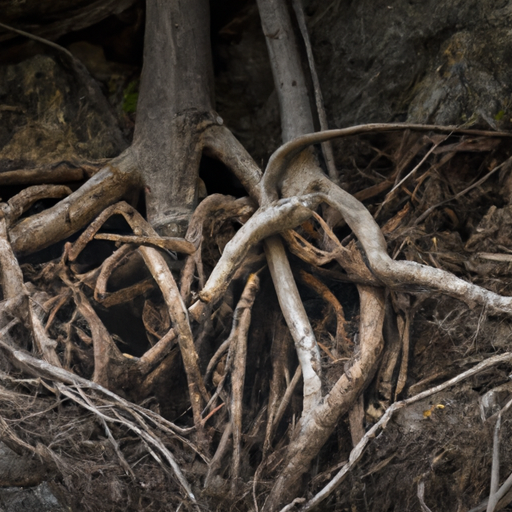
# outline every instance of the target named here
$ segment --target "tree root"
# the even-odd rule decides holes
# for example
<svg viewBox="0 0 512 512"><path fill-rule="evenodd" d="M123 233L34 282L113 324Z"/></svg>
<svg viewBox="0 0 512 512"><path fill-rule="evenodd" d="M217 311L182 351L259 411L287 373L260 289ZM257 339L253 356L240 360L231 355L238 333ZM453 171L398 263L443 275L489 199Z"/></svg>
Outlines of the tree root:
<svg viewBox="0 0 512 512"><path fill-rule="evenodd" d="M131 151L127 149L123 154L113 160L104 168L90 179L79 189L51 208L40 213L24 219L11 228L9 232L9 238L14 252L17 256L34 252L66 238L75 233L89 223L108 206L123 197L139 185L139 176L136 170L135 161Z"/></svg>
<svg viewBox="0 0 512 512"><path fill-rule="evenodd" d="M189 302L197 269L199 299L189 309L191 317L199 322L228 290L235 275L243 267L250 250L263 240L282 310L293 336L300 364L284 390L276 393L266 426L264 454L269 452L274 436L301 376L304 380L302 414L264 510L276 510L305 471L342 416L351 409L375 371L382 348L382 327L385 307L381 290L361 285L360 351L352 358L345 373L324 396L321 390L321 361L317 342L297 291L282 243L275 235L282 232L291 250L307 263L320 266L334 260L339 262L356 282L409 291L416 289L440 291L472 305L483 305L492 313L512 313L512 300L462 280L445 271L411 262L391 260L379 227L362 204L321 175L312 163L310 154L301 155L297 149L321 140L375 129L367 126L306 136L280 149L272 159L261 189L262 205L255 213L251 201L212 196L198 209L185 240L160 237L127 203L119 203L104 209L106 204L128 193L137 179L129 176L134 170L127 155L120 159L122 170L116 174L112 165L94 176L84 188L72 194L49 210L15 224L17 218L36 200L42 197L61 197L70 193L65 187L33 187L4 205L4 237L0 238L3 298L14 301L23 287L23 279L11 247L21 254L44 246L68 235L90 220L94 212L103 211L68 250L62 263L75 263L82 250L95 238L124 244L99 268L80 278L94 288L94 299L108 307L125 302L153 287L149 280L112 293L107 292L107 283L112 273L137 246L166 303L173 326L140 358L129 359L120 352L83 292L62 274L65 284L72 290L77 310L89 325L94 353L94 382L121 391L136 374L141 389L147 389L155 379L149 373L162 371L177 338L185 366L195 426L198 431L205 429L204 406L209 400L184 299ZM232 426L225 430L205 481L205 487L210 487L232 440L233 453L232 492L236 494L239 480L242 439L241 407L244 376L247 365L242 344L229 359L233 370L230 391ZM213 218L220 223L237 217L244 224L223 250L222 256L207 280L201 257L205 225ZM362 244L364 255L354 245L342 246L326 222L313 211L323 202L341 213ZM49 338L33 306L28 306L35 349L55 367L61 365L55 342ZM304 279L334 307L338 323L337 338L348 352L350 346L341 305L325 286L303 272ZM326 250L320 249L294 230L313 215L324 230ZM188 254L179 291L167 264L157 248ZM123 215L135 233L131 236L97 234L98 230L110 216ZM64 291L55 303L45 329L50 329L58 312L70 298ZM254 165L245 159L245 167L249 173L246 184L256 198ZM408 358L404 355L395 396L404 389ZM228 345L224 344L211 360L206 377L214 371ZM240 152L229 158L224 152L222 157L235 167L243 156ZM92 406L75 394L72 399L86 408ZM302 172L306 173L298 191L295 177ZM210 140L210 150L218 156L221 150ZM411 322L406 320L401 329L406 337ZM295 191L301 194L278 199L277 190L285 196ZM227 397L223 379L219 389L225 401ZM11 244L6 241L7 224L14 224L9 233ZM377 131L399 128L379 125ZM98 192L105 185L108 190L97 199ZM126 463L118 452L120 462L129 474ZM284 373L275 366L276 378ZM64 227L54 227L65 217ZM49 232L38 238L44 227ZM434 128L420 126L421 131ZM88 212L82 202L93 209Z"/></svg>
<svg viewBox="0 0 512 512"><path fill-rule="evenodd" d="M377 386L388 405L406 389L410 350L409 339L414 310L408 303L395 320L389 300L386 313L385 288L401 293L440 292L494 314L512 314L512 299L477 286L439 268L391 258L381 228L361 200L390 190L374 217L383 218L399 190L453 133L508 139L510 134L425 125L373 124L313 133L313 117L285 3L258 0L280 99L284 144L272 155L264 174L212 109L205 66L194 91L187 91L181 75L158 68L158 53L164 51L152 37L159 31L146 32L154 69L169 74L149 95L142 92L152 87L150 74L143 75L140 113L133 146L100 170L62 168L6 173L3 182L33 183L90 178L76 193L61 184L30 187L1 206L0 233L0 259L3 300L0 315L0 346L12 366L37 377L50 392L63 396L96 416L126 475L135 483L135 470L113 432L113 424L133 432L164 471L171 467L188 504L204 504L170 449L159 437L164 432L180 440L200 461L205 495L212 496L226 485L233 501L247 492L245 477L252 474L255 509L264 501L255 492L263 488L265 511L290 510L303 502L299 482L344 415L349 412L354 446L348 461L326 487L299 509L310 510L328 497L358 461L371 440L399 408L412 404L497 364L512 361L510 353L495 356L439 386L389 406L384 415L368 432L363 432L364 392L382 361L384 324L395 338L378 373ZM405 130L442 133L422 157L423 139L418 136L407 152L400 148L395 171L382 182L352 196L336 184L336 171L327 147L330 180L321 169L310 146L343 137ZM299 273L304 283L333 307L337 321L336 340L350 358L329 381L322 369L322 356L280 235L293 255L312 267L339 264L345 272L343 279L356 283L360 296L359 342L352 341L342 305L329 287L303 269ZM99 309L135 303L142 296L142 321L151 345L139 358L123 353L99 316ZM203 153L224 163L242 183L250 197L241 199L211 194L196 209L198 164ZM178 33L200 65L209 57L202 50L208 24L206 3L193 0L194 19L188 19L173 1L167 17L156 17L163 31L169 23L191 28ZM177 408L187 427L176 425L135 403L158 391L168 393L182 361L188 394L186 405ZM74 243L66 245L62 259L45 267L39 278L54 295L27 286L15 255L28 255L85 229ZM282 315L269 315L277 326L272 333L262 322L250 322L256 314L267 316L276 299L260 291L270 305L258 304L262 257L262 243ZM97 268L80 275L80 255L93 240L108 240L117 249ZM321 204L340 214L357 239L341 243L328 223L316 211ZM107 289L117 271L146 268L144 277L112 292ZM130 235L97 232L114 215L122 215L134 233ZM186 255L179 288L168 262L169 250ZM40 198L64 199L44 212L18 220ZM145 188L149 224L129 203L117 201L133 199ZM13 344L12 330L28 331L34 357ZM2 424L7 437L35 455L39 451ZM187 70L194 68L171 40L169 54ZM231 222L230 240L211 241L212 234ZM501 497L494 470L489 509ZM313 217L323 235L313 236L304 223ZM191 218L185 239L157 234L178 232ZM174 170L153 183L161 166ZM392 380L401 350L402 356L396 384ZM420 163L405 175L406 166L417 157ZM288 354L290 334L294 341L295 355ZM269 365L265 355L267 341L272 344ZM508 160L483 177L510 165ZM163 302L157 303L153 291L160 291ZM157 2L148 2L153 18ZM37 292L43 296L42 307L35 300ZM252 334L262 346L254 350ZM302 379L302 399L296 397ZM400 213L390 223L401 223ZM252 450L258 456L244 458ZM182 436L195 436L194 443Z"/></svg>
<svg viewBox="0 0 512 512"><path fill-rule="evenodd" d="M107 292L107 284L112 273L136 250L141 254L166 303L172 325L160 338L142 357L130 359L121 353L83 292L60 270L64 283L72 291L77 310L89 325L94 353L94 382L119 391L137 381L143 395L174 359L172 348L178 339L187 377L195 427L198 435L217 408L208 414L204 407L209 398L185 303L193 296L194 272L198 272L198 299L189 309L192 318L200 322L226 293L237 273L243 269L250 251L263 240L281 308L293 335L300 364L284 389L279 390L274 380L272 406L267 419L263 453L267 457L281 421L302 376L304 382L302 412L266 503L265 510L276 511L287 496L293 499L295 485L334 429L342 415L351 410L375 371L382 351L383 292L375 286L412 291L416 289L440 291L472 305L483 305L492 313L512 313L512 300L467 282L445 271L407 261L395 261L388 256L384 239L378 226L364 206L321 174L312 163L310 154L290 156L280 148L281 159L290 164L264 180L261 195L263 205L255 213L252 201L212 196L198 208L185 240L160 237L127 203L119 203L104 209L106 204L128 193L137 179L118 180L110 167L93 176L84 189L72 194L48 211L15 224L17 218L38 198L70 194L66 187L32 188L3 207L4 236L0 238L0 258L4 299L15 301L25 285L11 246L22 254L66 236L93 216L82 208L77 216L69 215L80 201L95 205L94 211L104 210L68 250L60 265L75 264L81 252L95 238L123 244L101 267L80 277L81 281L94 289L94 299L108 307L128 301L153 287L152 281L144 281L115 292ZM300 298L281 241L275 236L282 231L293 253L309 264L320 266L335 260L344 267L351 279L360 283L361 304L360 346L344 373L327 393L322 393L321 360L317 342ZM240 492L241 454L243 444L242 403L243 383L248 364L243 342L229 357L228 365L232 368L230 389L225 388L225 374L216 394L229 401L232 418L221 439L205 479L205 488L210 489L213 481L222 471L222 460L233 447L232 494ZM202 258L205 227L213 219L219 223L238 218L243 225L223 250L221 258L207 280ZM313 211L322 203L327 204L341 213L358 238L364 252L360 252L354 243L342 245L324 220ZM47 334L34 308L30 305L31 330L36 350L55 368L62 364L56 350L56 344ZM323 296L335 309L338 322L337 338L349 352L350 344L344 325L343 308L327 288L304 272L306 283ZM162 248L188 254L179 289L161 253ZM324 249L316 247L295 230L312 217L316 218L324 233ZM127 220L134 235L108 235L96 233L108 218L120 214ZM61 292L46 322L46 331L53 326L58 311L69 301L69 293ZM314 141L339 135L339 130L299 139L301 148ZM61 392L90 411L92 405L78 393L62 388ZM221 360L228 344L223 344L208 366L205 376L210 376ZM403 390L407 369L407 357L403 356L395 396ZM47 235L35 241L28 233L41 233L43 218L50 221ZM125 472L131 471L109 434L108 425L105 430ZM254 166L244 161L251 174L246 181L256 198ZM76 223L67 222L65 227L52 228L62 217L78 219ZM98 201L95 196L104 184L112 186ZM250 313L241 332L236 339L246 339ZM275 365L275 379L282 379L285 373L282 366ZM162 452L160 463L174 464L168 453ZM228 159L234 167L242 157L241 152ZM406 337L411 320L407 318L401 329ZM102 418L106 423L120 420L114 415ZM7 243L7 224L14 224L9 233L11 244ZM298 189L296 179L301 172L305 173ZM180 482L187 496L190 489ZM279 200L276 190L285 196ZM269 193L271 183L275 190Z"/></svg>
<svg viewBox="0 0 512 512"><path fill-rule="evenodd" d="M347 412L374 372L383 347L382 330L384 315L384 299L382 291L375 288L358 286L361 304L360 339L360 351L352 360L349 367L322 402L308 416L304 416L288 448L285 465L281 471L267 499L264 509L269 511L276 510L280 504L288 498L301 476L307 469L312 459L318 452L332 432L341 415Z"/></svg>
<svg viewBox="0 0 512 512"><path fill-rule="evenodd" d="M289 315L288 324L297 325L297 312L302 302L297 294L288 306L285 301L296 294L285 287L293 281L291 273L281 266L286 260L282 244L274 235L286 229L295 229L312 216L316 218L328 240L327 250L319 249L297 232L288 231L285 237L294 253L308 263L318 267L336 259L357 281L401 290L414 286L446 293L470 304L485 304L489 311L511 313L512 300L462 280L445 271L409 262L392 260L387 254L380 230L363 206L325 178L318 176L313 180L318 191L308 194L313 182L306 183L301 196L281 199L251 214L254 208L248 201L211 197L198 212L187 236L188 242L159 237L127 203L115 204L103 212L67 251L64 261L73 263L91 240L101 238L127 244L118 249L102 266L81 279L93 286L95 299L100 302L111 301L114 294L107 292L107 283L113 271L137 246L165 299L173 326L139 359L127 359L119 350L95 313L84 293L69 281L64 281L73 292L77 309L90 327L95 356L93 380L104 387L122 388L122 373L128 369L128 381L136 372L142 380L162 365L178 338L189 382L189 390L195 425L198 430L205 429L203 406L208 399L186 309L181 297L191 297L195 269L199 270L199 300L190 309L192 317L198 319L225 294L238 270L242 268L251 248L264 239L267 248L269 265L275 281L282 310ZM317 343L304 310L302 316L305 327L295 333L297 353L301 364L285 388L277 394L266 428L264 453L268 454L277 429L302 374L304 381L304 396L302 413L264 510L277 510L286 495L293 501L295 483L338 423L340 417L351 409L376 369L382 348L382 327L385 309L382 290L360 285L361 304L360 346L345 372L322 398L320 360ZM233 446L232 493L238 493L243 432L241 409L244 376L248 365L243 344L233 349L231 387L222 397L231 401L231 427L224 427L223 434L205 480L205 488L210 488L215 476L221 472L222 460ZM206 282L201 258L204 223L219 211L218 223L237 217L245 223L225 247L221 259ZM355 245L343 246L325 222L313 211L323 201L343 213L365 250L362 257ZM17 262L4 235L0 253L4 299L13 300L19 296L23 281ZM36 348L54 368L62 363L36 312L31 307L32 333ZM180 293L166 262L155 247L180 250L189 255L182 278ZM349 351L342 307L328 289L304 273L306 283L333 305L338 321L338 337ZM108 218L117 214L123 215L133 229L134 236L98 236L97 231ZM25 200L16 199L5 212L12 223L40 191L33 189ZM102 413L98 416L106 423L105 431L125 471L130 474L129 465L110 436L107 423L121 421L119 416ZM60 392L88 410L96 409L79 393L59 385ZM45 328L51 328L57 314L70 298L63 292L53 306ZM205 375L211 375L228 345L223 345L211 360ZM31 372L55 380L55 369L49 373L42 361L37 371L31 359ZM403 389L408 358L404 357L395 396ZM328 491L306 504L302 510L309 510L328 495ZM172 454L161 452L160 461L172 466ZM249 315L244 323L242 339L246 339L251 310L246 310ZM10 357L19 365L24 361L20 351ZM371 436L366 433L356 447L366 446ZM401 328L405 337L411 321L406 319ZM191 488L185 486L186 479L180 483L190 499ZM344 473L354 466L355 454ZM123 291L126 301L135 295ZM155 440L141 436L150 445ZM276 377L283 372L275 366ZM117 364L123 371L113 371ZM389 410L396 410L398 401Z"/></svg>
<svg viewBox="0 0 512 512"><path fill-rule="evenodd" d="M299 512L306 512L314 508L328 497L341 483L348 473L357 463L363 454L365 449L371 440L375 438L379 430L385 429L388 423L396 411L413 403L420 401L441 391L457 384L477 374L490 367L512 360L512 353L505 353L497 356L491 357L467 371L460 374L444 383L416 395L405 400L396 402L388 408L378 422L369 429L361 440L350 453L349 461L343 467L327 485L301 508Z"/></svg>

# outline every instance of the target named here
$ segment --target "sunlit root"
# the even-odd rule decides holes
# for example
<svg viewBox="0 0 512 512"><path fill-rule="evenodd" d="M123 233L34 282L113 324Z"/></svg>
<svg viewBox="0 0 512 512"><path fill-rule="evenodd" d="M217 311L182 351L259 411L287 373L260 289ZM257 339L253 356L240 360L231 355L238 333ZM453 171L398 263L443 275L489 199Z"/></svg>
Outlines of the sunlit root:
<svg viewBox="0 0 512 512"><path fill-rule="evenodd" d="M294 341L301 368L304 381L303 396L303 416L307 417L315 408L322 398L321 389L321 359L315 336L298 291L282 242L278 236L268 238L265 242L265 249L269 267L277 293L280 307Z"/></svg>
<svg viewBox="0 0 512 512"><path fill-rule="evenodd" d="M318 170L310 169L316 177L316 186L323 192L318 194L319 198L338 210L359 240L363 247L371 269L377 278L386 286L400 289L407 285L414 285L431 290L436 290L463 301L471 306L478 304L486 306L491 312L512 314L512 298L504 297L467 282L446 271L408 261L395 261L389 257L385 240L379 226L362 203L333 183ZM399 129L399 125L365 125L341 130L330 130L300 137L284 145L272 155L263 180L263 188L269 201L276 197L276 188L286 172L286 167L300 151L309 145L349 134L358 133L371 127L375 127L376 131L386 131L386 126L390 129ZM450 131L450 128L418 125L408 125L416 129L427 130ZM466 131L469 133L489 135L496 137L509 137L510 134L494 132Z"/></svg>

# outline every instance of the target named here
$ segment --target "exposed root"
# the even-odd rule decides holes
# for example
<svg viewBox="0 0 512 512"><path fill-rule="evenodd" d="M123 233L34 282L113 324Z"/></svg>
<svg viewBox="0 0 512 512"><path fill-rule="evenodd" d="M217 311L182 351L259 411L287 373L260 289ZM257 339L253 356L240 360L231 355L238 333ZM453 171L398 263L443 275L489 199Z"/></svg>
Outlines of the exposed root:
<svg viewBox="0 0 512 512"><path fill-rule="evenodd" d="M266 239L265 247L269 267L276 289L281 310L292 335L301 367L304 381L303 394L303 414L306 418L318 405L322 397L321 386L321 366L319 350L315 336L302 302L281 240L276 236Z"/></svg>
<svg viewBox="0 0 512 512"><path fill-rule="evenodd" d="M112 234L94 234L95 239L112 241L117 243L134 244L152 247L157 247L169 251L174 251L186 254L192 254L196 251L192 244L181 238L173 237L161 237L139 236L127 236Z"/></svg>
<svg viewBox="0 0 512 512"><path fill-rule="evenodd" d="M0 410L2 440L39 461L48 471L37 478L59 479L69 487L86 472L75 460L86 446L100 475L107 464L118 469L112 484L142 494L140 472L177 497L161 506L219 510L310 510L328 498L375 443L395 412L477 375L481 380L467 394L479 401L479 389L494 411L491 397L510 392L508 378L511 353L489 356L509 345L508 320L487 317L498 314L511 315L509 206L476 214L465 212L484 208L467 193L486 184L503 204L510 203L510 157L503 143L511 134L425 125L373 124L313 133L315 122L286 1L257 0L280 105L284 144L272 155L264 175L213 109L210 74L208 1L188 0L186 10L175 0L167 2L148 1L145 58L133 146L99 170L95 162L2 173L0 184L35 184L0 206L0 266L1 270L0 349L6 355L0 364L0 396L10 404L32 400L39 405L28 415ZM221 161L236 176L250 197L241 199L215 194L197 205L199 165L203 154ZM487 511L498 510L510 491L512 476L499 488L501 415L512 403L508 397L496 424L490 487L480 481L470 496L488 495ZM336 170L329 140L370 134L366 156L348 155L359 181ZM414 498L425 512L435 493L424 493L438 463L451 449L450 442L424 457L430 471L410 471ZM483 174L468 186L451 181L446 166L461 153L486 152L478 164ZM18 259L83 231L75 242L67 242L60 260L19 265ZM327 126L302 8L294 2L311 70L321 129ZM452 307L447 315L432 299L435 292L484 309L479 315ZM399 440L354 483L354 496L359 481L391 465L403 443ZM67 429L53 438L29 430L52 414ZM457 472L458 510L478 463L474 460L469 470ZM116 214L123 216L133 233L99 233ZM39 199L63 199L46 211L23 218ZM454 373L458 376L403 401L396 400ZM329 177L321 170L312 145L322 143ZM144 190L147 221L133 206ZM101 262L88 260L96 245L106 249ZM77 74L83 72L68 51L58 47ZM61 183L87 179L75 193ZM130 504L133 510L159 508L159 503ZM348 498L338 495L333 508L348 508ZM462 374L457 367L476 360L484 361ZM468 202L458 210L447 206L453 200ZM305 488L305 474L318 463ZM331 311L318 321L326 301ZM419 419L431 418L435 403ZM62 420L71 409L77 421ZM433 356L447 350L443 364ZM33 379L11 377L18 372L31 375ZM380 135L400 134L382 143ZM383 175L375 164L385 161ZM500 170L504 183L495 183ZM292 255L289 259L281 235Z"/></svg>
<svg viewBox="0 0 512 512"><path fill-rule="evenodd" d="M336 337L336 341L346 349L353 343L349 339L346 330L346 320L343 308L335 296L326 285L312 275L302 270L300 272L300 278L317 293L322 296L323 299L331 305L335 312L337 321Z"/></svg>
<svg viewBox="0 0 512 512"><path fill-rule="evenodd" d="M332 432L341 415L347 412L367 384L376 367L383 346L382 333L382 327L384 316L384 298L381 290L373 288L358 286L361 302L360 351L352 360L348 369L336 383L320 405L314 408L308 416L303 417L292 442L289 446L284 467L280 472L270 494L267 499L264 510L272 511L278 509L279 505L295 490L292 486L296 485L299 478L305 471L313 458Z"/></svg>
<svg viewBox="0 0 512 512"><path fill-rule="evenodd" d="M9 185L27 185L67 183L74 182L79 182L91 177L98 172L105 162L98 163L90 162L84 162L73 164L66 162L61 162L48 166L37 167L32 169L21 169L3 172L0 175L0 185L4 186Z"/></svg>
<svg viewBox="0 0 512 512"><path fill-rule="evenodd" d="M205 286L200 292L199 297L203 302L215 302L226 289L232 277L246 256L250 248L263 239L286 229L295 227L309 218L312 214L310 208L318 205L319 200L316 194L299 198L292 198L279 201L276 205L258 210L226 246L221 259L210 276ZM191 311L201 310L201 305L193 305Z"/></svg>
<svg viewBox="0 0 512 512"><path fill-rule="evenodd" d="M284 178L294 159L303 151L312 145L339 138L369 133L379 133L393 131L412 130L424 132L434 131L440 133L478 135L489 137L510 138L511 134L507 132L498 132L478 130L466 130L455 127L435 125L421 125L404 123L388 124L369 124L334 130L328 130L299 136L281 146L270 158L265 171L262 186L262 202L270 202L276 199L280 183Z"/></svg>
<svg viewBox="0 0 512 512"><path fill-rule="evenodd" d="M234 337L232 343L236 344L233 360L231 386L231 404L230 411L232 424L233 450L232 491L235 495L238 485L238 480L240 477L240 466L242 431L243 394L246 369L247 345L247 340L248 332L251 320L251 309L259 289L259 278L253 274L249 278L234 316L234 328L237 332L236 337Z"/></svg>
<svg viewBox="0 0 512 512"><path fill-rule="evenodd" d="M243 454L252 448L243 411L247 408L246 378L255 379L250 353L249 324L257 287L248 284L233 314L238 280L262 265L261 256L249 251L263 240L280 305L294 339L299 365L287 358L283 333L272 357L273 373L267 405L259 405L258 417L254 416L255 440L260 436L262 459L256 464L254 488L268 490L263 478L275 472L275 480L265 505L265 510L277 510L288 495L293 502L299 477L306 471L345 413L350 412L351 433L357 448L366 442L363 392L375 372L382 349L382 329L385 309L382 289L361 286L361 320L358 346L353 344L350 325L340 301L330 288L304 269L299 272L307 286L329 303L336 313L337 325L335 336L351 359L328 387L318 347L331 354L328 348L318 343L297 288L281 241L275 235L282 232L292 252L327 277L336 273L321 266L341 264L347 281L409 291L438 290L471 304L485 304L488 312L509 312L512 300L463 280L446 271L408 261L390 259L379 226L361 204L309 166L309 156L292 161L291 176L298 172L295 165L303 165L312 181L300 184L303 195L281 199L254 212L253 201L213 196L204 201L191 222L187 240L161 237L126 203L113 204L99 215L72 246L68 246L62 260L46 271L45 280L60 276L66 287L60 288L54 299L45 298L43 314L31 305L29 326L35 349L53 368L30 365L32 373L54 381L57 366L72 367L88 350L74 346L73 331L85 346L93 347L93 381L120 392L146 397L170 371L176 371L176 342L180 345L197 439L203 451L213 435L215 454L206 471L204 487L210 494L219 492L220 482L231 481L231 497L245 492L248 465ZM130 303L145 294L142 321L153 345L139 358L124 355L94 309L100 304L106 307ZM406 390L411 356L410 335L415 308L399 294L400 315L394 328L395 352L389 352L379 375L379 389L386 404ZM140 434L117 413L106 413L82 391L58 387L60 392L84 408L96 414L124 472L132 479L134 471L110 425L129 427L156 450L155 437ZM10 311L19 311L23 301L31 304L24 280L7 238L6 220L0 260L4 298L11 302ZM78 257L95 238L123 244L99 267L79 275ZM314 211L323 202L341 212L361 242L362 252L353 241L341 243L328 223ZM33 188L3 207L9 222L14 222L36 198L69 193L63 187L44 189ZM141 268L136 256L141 254L151 276L121 289L108 292L108 282L128 263ZM211 254L208 237L227 221L243 224L228 243L218 239L222 256L208 278ZM192 500L198 498L171 454L158 447L157 463L173 467L184 493ZM179 290L161 250L176 250L187 255ZM122 215L131 227L133 235L105 235L97 231L112 215ZM76 307L67 327L64 353L49 334L60 327L60 317ZM191 317L205 323L194 333L183 298L189 302L196 289L200 300L190 307ZM408 214L406 208L386 225L387 233L393 233ZM156 305L147 297L157 284L166 306ZM287 413L301 419L283 436L282 428ZM303 379L302 402L297 409L293 398ZM303 223L313 216L320 227L320 234ZM212 339L225 339L213 345L213 355L201 353ZM232 333L226 338L222 335L234 315ZM94 301L80 288L84 285L94 291ZM230 456L233 462L226 476L225 459ZM222 403L230 404L228 425ZM18 366L24 357L11 355L10 359ZM336 368L339 360L330 354L330 365ZM6 326L5 340L17 323ZM402 356L396 382L394 376L401 351ZM285 195L289 191L286 184L279 188ZM41 314L49 315L43 325ZM209 390L211 376L215 387Z"/></svg>
<svg viewBox="0 0 512 512"><path fill-rule="evenodd" d="M136 471L115 429L123 428L133 433L165 472L171 467L185 497L194 505L211 500L244 499L252 475L255 506L274 512L288 500L287 510L301 503L299 483L333 432L340 429L340 419L348 412L354 449L337 477L301 509L308 510L326 498L356 464L377 429L367 431L365 391L382 360L384 315L388 347L375 384L376 401L389 408L377 425L385 427L394 410L431 395L422 394L388 406L407 390L414 347L411 335L416 309L404 293L441 292L471 305L484 305L487 313L512 313L512 299L467 281L443 269L432 250L424 260L435 266L397 259L408 242L396 234L409 220L413 207L407 206L397 213L393 209L405 185L413 184L409 195L414 206L430 172L422 169L446 147L451 133L490 134L422 125L368 125L303 136L282 146L273 156L261 183L259 169L231 135L210 113L195 126L193 156L197 160L200 149L224 162L239 178L253 199L212 195L195 210L185 239L160 236L132 206L118 200L131 194L141 183L131 150L112 162L73 194L65 186L32 186L2 206L0 234L3 304L1 345L11 364L44 380L45 385L96 416L124 474L135 481ZM374 216L360 201L322 174L308 146L314 143L355 134L397 131L404 128L424 132L436 130L445 135L429 139L430 148L422 153L424 139L402 140L394 170L380 183L358 194L367 198L390 190ZM149 346L137 357L126 354L100 317L106 307L138 308ZM304 284L333 308L336 319L335 339L328 330L328 320L312 324L310 309L294 281L292 268L280 237L281 232L292 253L327 279L324 283L302 268L298 272ZM76 242L66 246L63 258L46 266L33 282L45 282L44 289L26 285L15 255L31 253L86 227ZM133 403L157 393L168 393L173 377L178 390L185 380L188 393L171 413L190 426L189 406L194 427L171 426L158 416ZM360 297L359 330L339 298L331 279L338 275L358 286ZM163 432L196 437L194 441L182 440L201 460L199 468L190 463L186 470L159 436ZM280 328L271 333L265 322L251 322L251 318L270 314L265 308L275 307L275 297L265 290L265 271L246 277L263 265L260 241L263 245L282 316L270 316ZM84 251L95 240L107 241L118 248L97 268L83 267ZM357 239L339 241L332 222L316 212L322 204L340 213ZM12 330L26 329L39 360L12 346ZM109 217L122 215L134 234L98 233ZM40 214L17 221L36 200L66 197L56 205ZM171 250L186 255L179 288L166 258ZM398 238L391 258L388 254L388 243L374 217L388 217L384 233ZM384 287L396 291L397 314L389 303L386 314ZM488 508L503 499L493 477ZM511 357L492 358L464 379ZM343 347L343 359L323 340L331 338ZM196 493L197 475L204 476L205 499ZM295 355L289 354L289 334L283 330L283 316L294 341ZM10 428L7 436L35 451ZM44 459L60 467L56 454L47 452ZM127 278L134 268L142 274L135 283ZM420 215L427 219L435 211L427 206ZM263 305L255 297L262 281ZM485 175L508 167L508 160ZM174 259L170 267L179 269L182 261ZM462 380L453 379L433 393ZM313 217L317 230L304 223ZM475 237L467 245L480 247ZM255 351L253 335L261 345ZM493 137L506 137L510 134L494 133ZM215 453L211 461L204 453ZM92 377L92 381L71 372Z"/></svg>
<svg viewBox="0 0 512 512"><path fill-rule="evenodd" d="M254 212L254 206L249 198L236 199L232 197L228 197L218 194L213 194L205 199L198 207L195 211L191 219L185 239L194 245L195 251L186 261L182 272L181 281L181 294L185 303L189 303L190 295L194 278L194 272L197 270L199 290L204 287L206 280L202 257L202 247L204 238L208 235L211 236L216 226L220 225L228 219L236 219L241 223L245 223Z"/></svg>
<svg viewBox="0 0 512 512"><path fill-rule="evenodd" d="M107 283L110 276L114 269L121 264L123 259L136 250L136 247L128 245L123 245L110 256L104 262L98 270L100 275L97 275L96 284L94 290L94 299L100 302L107 298Z"/></svg>
<svg viewBox="0 0 512 512"><path fill-rule="evenodd" d="M127 150L86 182L83 186L53 207L40 213L22 220L10 229L9 236L13 251L18 255L27 254L48 246L66 238L75 233L90 222L109 205L125 196L128 192L138 185L140 179L136 169L134 158L131 151Z"/></svg>
<svg viewBox="0 0 512 512"><path fill-rule="evenodd" d="M512 360L512 353L506 353L491 357L467 371L460 374L444 383L405 400L396 402L386 410L385 414L380 419L372 428L368 430L356 447L351 451L349 461L322 490L304 505L299 512L306 512L311 510L328 497L344 479L348 473L360 459L366 447L372 439L374 439L380 429L385 429L394 412L402 408L436 394L445 389L455 385L474 375L479 373L488 368L501 363Z"/></svg>

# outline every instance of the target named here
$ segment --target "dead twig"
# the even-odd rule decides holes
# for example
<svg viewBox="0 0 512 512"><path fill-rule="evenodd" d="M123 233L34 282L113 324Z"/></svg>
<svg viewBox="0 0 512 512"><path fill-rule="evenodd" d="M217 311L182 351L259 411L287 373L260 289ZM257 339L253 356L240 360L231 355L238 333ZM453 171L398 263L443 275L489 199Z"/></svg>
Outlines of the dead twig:
<svg viewBox="0 0 512 512"><path fill-rule="evenodd" d="M195 253L195 246L183 238L172 237L150 236L122 235L102 233L94 234L94 239L106 240L120 243L140 245L160 248L169 251L173 251L189 255Z"/></svg>
<svg viewBox="0 0 512 512"><path fill-rule="evenodd" d="M419 482L418 481L417 492L417 496L421 507L423 512L432 512L431 510L426 504L424 500L425 488L425 484L423 480Z"/></svg>
<svg viewBox="0 0 512 512"><path fill-rule="evenodd" d="M160 439L147 429L140 428L132 422L113 411L116 417L108 416L102 412L94 405L80 398L67 386L61 383L56 383L57 388L61 393L77 403L84 408L91 411L104 421L121 424L130 429L146 442L162 454L172 468L179 482L185 491L189 499L195 504L197 504L196 498L191 489L189 484L178 465L173 455L165 446Z"/></svg>
<svg viewBox="0 0 512 512"><path fill-rule="evenodd" d="M379 430L385 429L389 421L397 410L429 397L461 382L473 376L490 367L512 360L512 353L507 352L487 359L474 367L441 384L412 397L392 404L385 412L378 422L374 424L370 430L369 429L355 448L351 451L348 462L323 489L319 492L300 509L300 512L306 512L312 509L328 497L342 482L348 473L357 463L360 459L370 441L375 438ZM510 478L512 485L512 474Z"/></svg>
<svg viewBox="0 0 512 512"><path fill-rule="evenodd" d="M458 199L467 193L471 190L479 186L499 170L505 167L509 167L512 163L512 158L510 158L505 161L491 169L487 174L468 187L463 190L459 192L454 196L450 198L440 202L430 207L421 215L414 221L413 226L417 226L430 215L430 213L439 207L453 200Z"/></svg>

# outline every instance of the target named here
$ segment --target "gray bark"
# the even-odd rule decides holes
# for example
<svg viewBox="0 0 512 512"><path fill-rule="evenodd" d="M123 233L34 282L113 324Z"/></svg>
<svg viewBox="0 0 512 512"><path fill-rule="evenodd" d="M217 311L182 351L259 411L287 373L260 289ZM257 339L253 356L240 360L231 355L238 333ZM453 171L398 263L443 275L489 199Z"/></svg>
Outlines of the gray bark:
<svg viewBox="0 0 512 512"><path fill-rule="evenodd" d="M150 0L147 4L147 15L144 50L144 60L134 141L145 186L147 217L150 223L162 234L174 236L182 233L197 202L197 183L199 164L202 153L201 133L206 128L217 122L217 116L212 112L213 96L213 73L210 49L209 5L207 0L173 0L169 2L162 0Z"/></svg>

